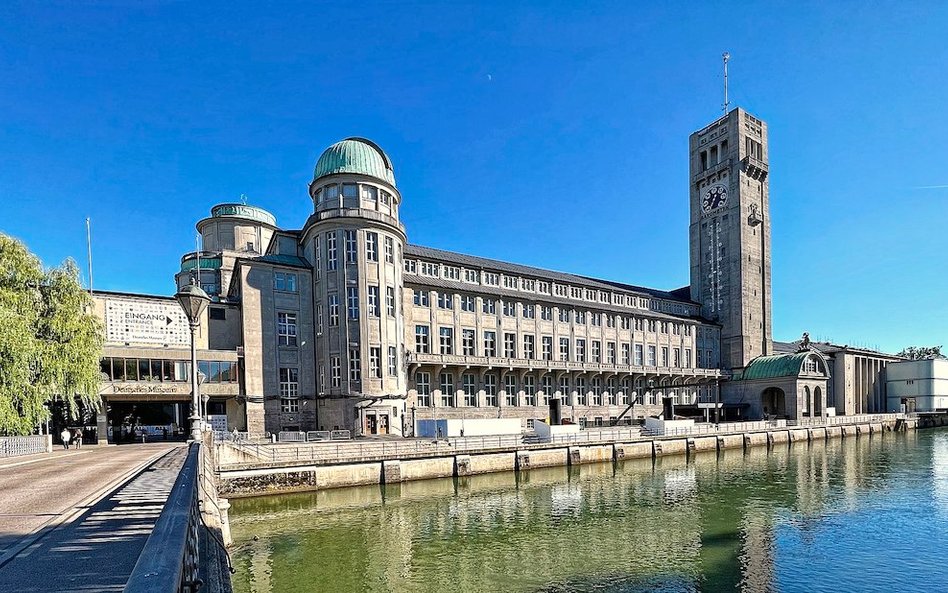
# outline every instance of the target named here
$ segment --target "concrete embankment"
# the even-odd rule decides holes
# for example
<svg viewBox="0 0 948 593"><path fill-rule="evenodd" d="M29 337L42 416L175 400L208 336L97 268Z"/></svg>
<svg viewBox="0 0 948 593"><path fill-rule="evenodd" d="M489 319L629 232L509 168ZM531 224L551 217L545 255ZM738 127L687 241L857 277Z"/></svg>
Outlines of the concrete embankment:
<svg viewBox="0 0 948 593"><path fill-rule="evenodd" d="M279 467L259 461L245 451L235 450L218 457L231 461L218 467L220 489L223 496L250 496L274 493L325 489L365 485L396 484L425 479L451 477L459 478L502 472L518 472L525 476L532 470L634 460L686 458L729 451L738 454L760 448L765 452L770 447L807 446L809 442L841 437L880 436L885 431L915 427L915 423L901 421L837 426L801 427L715 435L699 435L683 437L659 437L634 441L584 444L536 444L513 447L506 451L469 451L454 453L447 451L425 458L393 459L331 464L285 464Z"/></svg>

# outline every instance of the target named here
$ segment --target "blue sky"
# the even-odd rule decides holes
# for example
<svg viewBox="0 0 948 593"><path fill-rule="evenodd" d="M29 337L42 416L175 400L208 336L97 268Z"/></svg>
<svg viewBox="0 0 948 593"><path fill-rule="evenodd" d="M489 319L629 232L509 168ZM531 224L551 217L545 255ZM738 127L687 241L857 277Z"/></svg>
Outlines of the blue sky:
<svg viewBox="0 0 948 593"><path fill-rule="evenodd" d="M812 337L897 350L906 345L948 343L948 287L943 240L948 213L948 42L948 5L933 2L731 3L408 3L284 3L261 8L256 3L102 2L6 3L0 11L0 231L20 237L50 266L70 256L85 264L85 217L92 217L96 288L170 294L181 254L194 248L194 224L215 204L247 195L251 203L270 209L285 228L299 228L313 209L306 190L317 157L330 143L355 134L375 139L393 157L410 242L661 288L688 284L688 135L720 114L722 50L731 52L731 100L769 122L775 338L792 339L809 330Z"/></svg>

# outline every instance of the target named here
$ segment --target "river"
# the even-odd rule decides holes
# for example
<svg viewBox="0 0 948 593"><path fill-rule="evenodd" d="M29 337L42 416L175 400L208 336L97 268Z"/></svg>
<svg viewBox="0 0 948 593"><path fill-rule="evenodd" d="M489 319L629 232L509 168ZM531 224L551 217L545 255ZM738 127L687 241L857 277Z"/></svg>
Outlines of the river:
<svg viewBox="0 0 948 593"><path fill-rule="evenodd" d="M948 428L797 444L787 448L703 454L688 462L683 457L531 470L520 476L510 473L231 500L235 593L346 592L462 593L475 592L624 592L750 591L755 592L948 591Z"/></svg>

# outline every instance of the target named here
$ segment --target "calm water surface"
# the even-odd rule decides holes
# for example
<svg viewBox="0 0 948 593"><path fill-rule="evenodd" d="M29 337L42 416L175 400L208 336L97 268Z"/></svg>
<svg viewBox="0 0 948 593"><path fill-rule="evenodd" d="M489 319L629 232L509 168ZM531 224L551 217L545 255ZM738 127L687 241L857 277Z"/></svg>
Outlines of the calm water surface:
<svg viewBox="0 0 948 593"><path fill-rule="evenodd" d="M948 591L948 429L794 445L788 450L715 453L686 462L684 458L533 470L518 478L512 473L239 500L231 501L236 593L341 592L538 592L833 591Z"/></svg>

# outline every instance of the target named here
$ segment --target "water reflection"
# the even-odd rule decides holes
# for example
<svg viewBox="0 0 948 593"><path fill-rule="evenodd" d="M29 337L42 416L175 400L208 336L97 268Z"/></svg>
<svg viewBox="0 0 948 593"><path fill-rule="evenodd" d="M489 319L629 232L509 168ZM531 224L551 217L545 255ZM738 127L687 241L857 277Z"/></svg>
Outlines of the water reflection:
<svg viewBox="0 0 948 593"><path fill-rule="evenodd" d="M262 593L298 591L403 591L408 592L725 591L916 590L910 582L941 582L941 568L948 560L948 432L923 431L782 447L774 451L760 449L703 454L690 461L677 457L565 468L535 469L520 475L507 473L231 501L236 591ZM910 560L892 556L890 551L921 546L928 549ZM913 570L912 580L899 579L907 566Z"/></svg>

